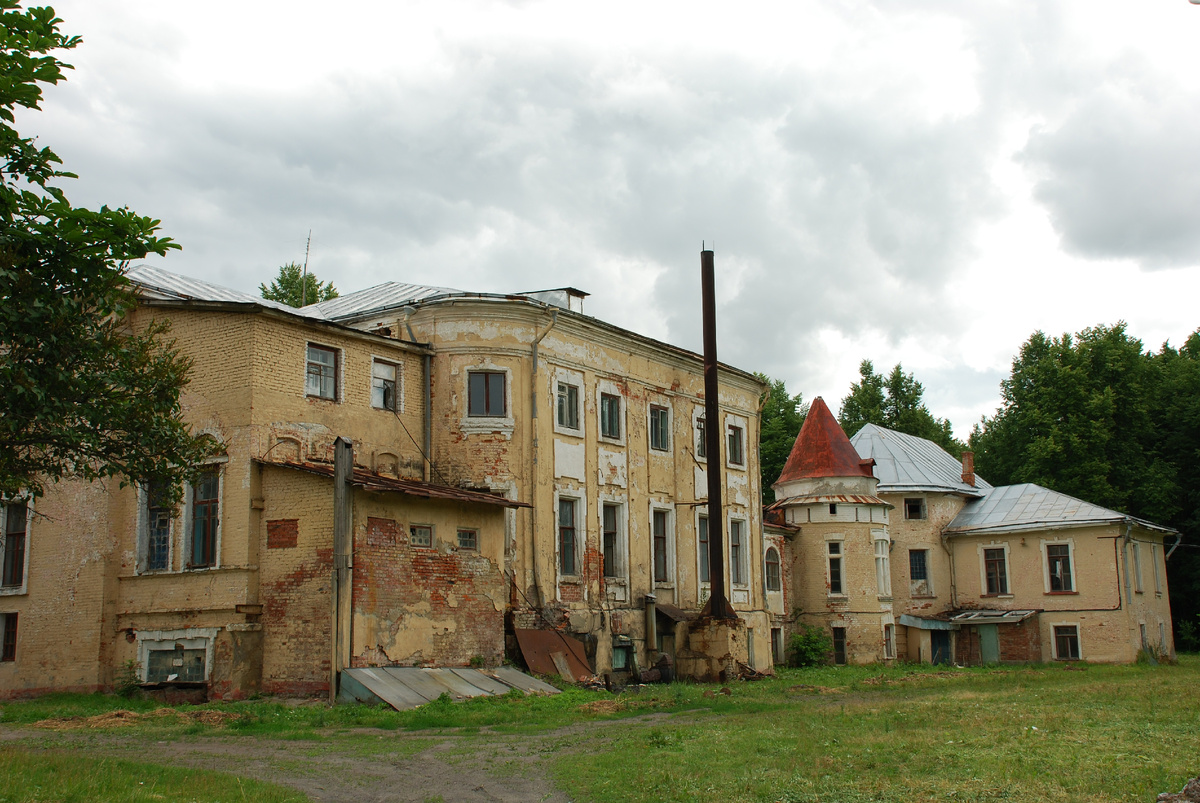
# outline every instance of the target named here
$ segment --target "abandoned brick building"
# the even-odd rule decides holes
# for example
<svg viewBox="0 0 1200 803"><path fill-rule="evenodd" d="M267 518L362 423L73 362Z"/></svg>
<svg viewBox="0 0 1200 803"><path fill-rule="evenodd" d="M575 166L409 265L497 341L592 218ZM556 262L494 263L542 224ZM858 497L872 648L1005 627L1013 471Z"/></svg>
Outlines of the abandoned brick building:
<svg viewBox="0 0 1200 803"><path fill-rule="evenodd" d="M393 282L298 310L142 265L129 271L142 301L131 324L166 319L177 347L195 366L182 398L188 423L220 444L220 453L189 488L179 509L166 508L154 483L62 482L34 503L1 505L5 572L0 601L4 640L0 696L107 688L129 666L145 681L205 681L213 695L325 693L340 666L495 664L503 659L513 628L555 628L581 637L595 672L645 667L664 653L688 657L688 626L707 598L706 467L715 458L724 466L728 595L741 623L738 659L763 670L782 637L778 546L765 555L757 463L759 380L750 373L720 366L722 455L705 455L702 358L582 314L583 293L570 289L499 297ZM347 554L333 555L333 456L339 437L354 451ZM335 611L332 588L335 564L351 577Z"/></svg>
<svg viewBox="0 0 1200 803"><path fill-rule="evenodd" d="M849 440L820 397L813 404L775 488L778 501L767 511L766 537L781 542L785 561L787 606L803 611L796 621L829 629L837 662L864 663L901 659L922 662L984 663L1065 660L1131 662L1141 649L1168 656L1174 653L1165 563L1179 537L1175 531L1030 484L994 488L974 473L972 454L964 453L962 463L928 440L867 424Z"/></svg>

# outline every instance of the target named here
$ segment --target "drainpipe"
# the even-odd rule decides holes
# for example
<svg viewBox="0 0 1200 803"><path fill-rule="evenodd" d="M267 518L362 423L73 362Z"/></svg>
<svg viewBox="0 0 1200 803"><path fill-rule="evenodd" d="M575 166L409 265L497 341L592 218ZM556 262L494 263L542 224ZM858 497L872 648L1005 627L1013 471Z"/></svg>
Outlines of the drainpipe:
<svg viewBox="0 0 1200 803"><path fill-rule="evenodd" d="M424 423L424 466L423 477L426 482L431 481L432 465L432 411L431 407L432 401L432 355L427 352L424 356Z"/></svg>
<svg viewBox="0 0 1200 803"><path fill-rule="evenodd" d="M940 537L942 547L949 557L951 602L951 609L957 609L956 571L954 559L954 552L949 546L949 540L946 534L943 532Z"/></svg>
<svg viewBox="0 0 1200 803"><path fill-rule="evenodd" d="M656 598L654 594L647 594L644 599L645 611L645 637L647 668L653 667L656 661L657 647L656 604Z"/></svg>
<svg viewBox="0 0 1200 803"><path fill-rule="evenodd" d="M530 496L535 496L538 485L538 477L537 473L539 454L538 419L538 360L540 343L557 323L557 309L550 309L551 321L534 340L531 347L531 424L530 428L531 442L530 452L531 456L530 481ZM535 499L531 499L532 505L530 512L531 520L530 547L527 553L532 561L533 579L539 606L544 606L545 598L541 578L539 557L537 553L537 517L538 505Z"/></svg>
<svg viewBox="0 0 1200 803"><path fill-rule="evenodd" d="M334 445L333 544L333 568L331 582L331 658L330 665L329 698L331 704L336 703L339 675L344 666L344 658L350 635L349 609L351 604L352 582L352 555L351 538L353 497L352 493L353 449L352 442L339 436Z"/></svg>
<svg viewBox="0 0 1200 803"><path fill-rule="evenodd" d="M1175 543L1167 553L1164 557L1164 564L1170 557L1182 542L1182 535L1176 532L1176 539Z"/></svg>

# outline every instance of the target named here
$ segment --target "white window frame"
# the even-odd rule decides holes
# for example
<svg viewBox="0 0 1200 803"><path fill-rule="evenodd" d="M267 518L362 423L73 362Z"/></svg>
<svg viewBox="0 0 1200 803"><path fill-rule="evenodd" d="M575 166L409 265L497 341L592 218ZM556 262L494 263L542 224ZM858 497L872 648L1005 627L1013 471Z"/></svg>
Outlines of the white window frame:
<svg viewBox="0 0 1200 803"><path fill-rule="evenodd" d="M886 621L882 625L882 632L884 651L884 660L896 659L895 630L895 623Z"/></svg>
<svg viewBox="0 0 1200 803"><path fill-rule="evenodd" d="M217 509L217 522L213 564L208 566L193 566L190 559L193 553L194 521L193 511L194 505L194 485L190 481L184 484L184 524L180 538L181 570L186 571L207 571L221 568L223 528L223 521L226 511L226 505L224 497L227 458L222 459L208 462L204 466L205 471L215 470L218 474Z"/></svg>
<svg viewBox="0 0 1200 803"><path fill-rule="evenodd" d="M702 519L705 523L706 533L711 540L711 531L708 527L707 507L697 506L694 519L696 551L697 556L696 563L697 578L698 586L702 589L709 589L711 585L711 566L709 566L709 579L705 580L703 576L703 563L708 560L708 542L701 542L700 537L701 532L700 523ZM707 600L707 596L702 592L699 597L701 602Z"/></svg>
<svg viewBox="0 0 1200 803"><path fill-rule="evenodd" d="M344 354L342 349L322 343L307 341L305 352L305 367L303 383L304 394L306 398L315 399L336 403L340 403L344 397L342 383L344 360ZM333 372L333 396L324 396L319 392L315 393L310 391L308 379L309 367L314 361L310 357L309 349L316 349L320 351L332 353L334 357Z"/></svg>
<svg viewBox="0 0 1200 803"><path fill-rule="evenodd" d="M1045 594L1070 594L1078 592L1078 578L1075 559L1076 550L1073 538L1065 539L1041 539L1040 546L1043 572L1044 590ZM1071 577L1071 586L1070 590L1053 591L1051 581L1050 558L1048 551L1049 546L1068 546L1068 566Z"/></svg>
<svg viewBox="0 0 1200 803"><path fill-rule="evenodd" d="M612 381L602 379L597 381L595 391L595 397L598 437L601 442L618 445L626 445L627 423L626 419L627 401L621 387ZM619 437L613 437L604 433L603 418L603 396L615 397L618 405L618 417Z"/></svg>
<svg viewBox="0 0 1200 803"><path fill-rule="evenodd" d="M663 454L670 454L672 446L673 414L672 406L669 401L653 399L647 402L646 412L647 430L647 441L648 449L652 452ZM666 410L666 420L664 432L666 443L662 446L655 446L653 435L654 428L653 421L653 414L656 409Z"/></svg>
<svg viewBox="0 0 1200 803"><path fill-rule="evenodd" d="M845 537L843 534L831 534L825 538L825 552L824 561L825 567L827 595L832 598L843 599L849 596L847 587ZM832 589L833 576L830 558L839 558L839 564L838 576L840 591L835 593ZM838 544L838 551L836 555L830 553L829 545L834 543Z"/></svg>
<svg viewBox="0 0 1200 803"><path fill-rule="evenodd" d="M881 598L892 598L892 593L890 566L890 553L891 541L886 530L871 530L874 553L874 559L877 578L877 595Z"/></svg>
<svg viewBox="0 0 1200 803"><path fill-rule="evenodd" d="M604 576L604 581L609 584L628 585L629 581L628 536L628 507L625 499L621 497L601 495L597 506L598 528L600 535L600 553L603 559L604 551L604 511L607 506L616 507L616 526L614 548L614 564L612 576Z"/></svg>
<svg viewBox="0 0 1200 803"><path fill-rule="evenodd" d="M730 515L727 519L727 567L730 579L730 586L740 588L750 588L751 583L750 560L750 552L749 521L741 516ZM733 577L733 529L735 522L740 525L740 545L741 549L740 568L740 577Z"/></svg>
<svg viewBox="0 0 1200 803"><path fill-rule="evenodd" d="M649 552L650 561L649 563L651 583L653 587L673 587L676 579L676 533L674 509L672 505L652 501L649 506L648 514ZM657 512L665 513L666 559L666 580L656 580L654 518Z"/></svg>
<svg viewBox="0 0 1200 803"><path fill-rule="evenodd" d="M557 367L554 372L552 391L554 432L574 437L585 437L585 412L584 379L581 373ZM572 427L560 419L560 393L564 388L568 390L574 389L574 416L576 426Z"/></svg>
<svg viewBox="0 0 1200 803"><path fill-rule="evenodd" d="M783 587L783 567L780 549L774 544L769 544L764 552L763 570L764 582L764 588L768 594L778 594L782 593ZM774 552L778 569L778 588L771 588L771 580L768 568L770 564L769 557L772 552Z"/></svg>
<svg viewBox="0 0 1200 803"><path fill-rule="evenodd" d="M1060 621L1056 622L1048 622L1052 657L1053 660L1084 660L1085 653L1084 649L1082 629L1078 622L1068 621ZM1055 629L1059 627L1074 627L1079 654L1077 657L1061 657L1058 653L1057 635Z"/></svg>
<svg viewBox="0 0 1200 803"><path fill-rule="evenodd" d="M460 430L466 434L500 432L510 437L515 427L512 402L513 383L511 369L487 361L482 363L465 366L462 370L462 399L461 416L459 422ZM475 373L504 374L505 415L500 416L470 416L470 376Z"/></svg>
<svg viewBox="0 0 1200 803"><path fill-rule="evenodd" d="M398 413L404 413L404 380L403 363L393 359L372 355L371 367L370 396L371 407L375 409ZM376 380L381 378L376 376L376 365L386 366L393 369L393 405L389 407L375 404Z"/></svg>
<svg viewBox="0 0 1200 803"><path fill-rule="evenodd" d="M1002 598L1011 598L1013 594L1013 587L1010 556L1010 548L1007 542L993 542L985 544L980 544L978 548L979 566L981 586L980 596ZM1005 590L997 594L992 594L988 592L987 582L985 550L1002 549L1004 557L1005 585Z"/></svg>
<svg viewBox="0 0 1200 803"><path fill-rule="evenodd" d="M749 446L748 442L749 432L748 423L746 418L732 414L725 414L722 447L725 451L725 466L730 469L738 471L746 471L749 464ZM735 428L740 430L741 446L741 462L734 462L729 449L729 438Z"/></svg>
<svg viewBox="0 0 1200 803"><path fill-rule="evenodd" d="M149 653L155 648L151 645L169 645L170 650L174 650L176 644L182 644L184 649L205 649L205 681L211 679L215 642L220 628L188 628L183 629L160 631L138 631L137 635L140 678L143 682L147 682L149 667ZM168 649L163 646L158 649Z"/></svg>
<svg viewBox="0 0 1200 803"><path fill-rule="evenodd" d="M24 500L0 500L0 561L5 555L8 519L8 506L12 504L21 504L23 501L26 506L25 537L24 551L22 558L22 573L21 584L5 587L0 587L0 596L15 596L28 594L29 568L32 540L32 523L34 515L34 499L31 497Z"/></svg>
<svg viewBox="0 0 1200 803"><path fill-rule="evenodd" d="M584 579L584 562L585 558L587 509L586 495L582 490L570 489L556 489L554 496L554 546L555 574L560 579L567 579L574 582ZM571 501L575 504L573 525L575 531L574 556L576 573L572 574L563 574L562 569L560 523L561 501Z"/></svg>
<svg viewBox="0 0 1200 803"><path fill-rule="evenodd" d="M167 564L165 569L149 569L150 535L149 506L150 500L148 483L140 481L137 485L138 505L137 540L136 573L141 574L159 574L171 572L175 564L177 528L177 515L173 514L168 518ZM190 486L185 486L185 493L189 494L186 499L190 506Z"/></svg>

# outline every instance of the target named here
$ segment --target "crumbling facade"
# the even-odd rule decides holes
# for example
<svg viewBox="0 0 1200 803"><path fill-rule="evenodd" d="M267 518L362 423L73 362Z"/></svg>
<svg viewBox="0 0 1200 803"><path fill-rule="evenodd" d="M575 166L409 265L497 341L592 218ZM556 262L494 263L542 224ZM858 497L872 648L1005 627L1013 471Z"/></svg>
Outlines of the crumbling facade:
<svg viewBox="0 0 1200 803"><path fill-rule="evenodd" d="M868 425L848 440L823 401L816 399L775 489L778 500L767 513L774 526L792 527L786 550L790 590L801 613L796 621L829 629L837 662L897 661L979 663L1077 660L1130 663L1142 651L1163 656L1174 655L1164 561L1179 538L1172 530L1030 484L994 488L975 474L970 452L959 462L930 441Z"/></svg>
<svg viewBox="0 0 1200 803"><path fill-rule="evenodd" d="M144 266L130 271L143 301L131 323L169 319L176 345L195 365L182 399L187 420L220 447L174 509L165 503L155 482L61 483L35 503L2 505L6 568L0 603L4 640L0 696L109 688L131 670L144 683L202 684L212 695L327 694L339 668L356 666L497 664L504 658L514 627L556 628L582 637L595 672L629 671L687 647L687 623L706 599L703 501L707 458L696 446L704 425L701 358L581 314L578 291L497 297L406 285L386 285L297 311ZM772 663L757 462L759 380L722 365L720 376L726 494L727 588L744 628L736 659L765 669ZM338 437L352 445L354 466L347 479L350 532L345 552L334 554L334 450Z"/></svg>

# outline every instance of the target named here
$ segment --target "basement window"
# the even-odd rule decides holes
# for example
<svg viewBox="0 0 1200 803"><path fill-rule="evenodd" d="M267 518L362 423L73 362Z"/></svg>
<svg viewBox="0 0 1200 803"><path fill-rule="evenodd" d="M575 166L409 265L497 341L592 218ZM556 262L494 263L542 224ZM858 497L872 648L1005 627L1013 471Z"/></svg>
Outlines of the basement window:
<svg viewBox="0 0 1200 803"><path fill-rule="evenodd" d="M1079 642L1078 625L1060 625L1053 628L1055 653L1055 660L1078 660L1081 654Z"/></svg>

